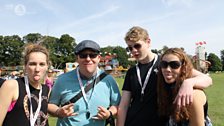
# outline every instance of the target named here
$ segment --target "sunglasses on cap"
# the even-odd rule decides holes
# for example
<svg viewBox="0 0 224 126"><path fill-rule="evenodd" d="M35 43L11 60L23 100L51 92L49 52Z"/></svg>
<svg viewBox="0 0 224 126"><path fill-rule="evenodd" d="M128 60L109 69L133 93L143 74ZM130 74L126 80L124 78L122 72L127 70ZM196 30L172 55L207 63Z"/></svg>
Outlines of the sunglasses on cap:
<svg viewBox="0 0 224 126"><path fill-rule="evenodd" d="M96 58L98 55L98 53L88 53L90 54L86 53L81 53L79 54L78 54L80 58L84 59L85 58L89 57L92 58Z"/></svg>
<svg viewBox="0 0 224 126"><path fill-rule="evenodd" d="M160 63L160 67L163 68L168 68L166 67L171 66L169 67L173 69L177 69L183 64L179 61L171 61L169 62L165 61L161 61Z"/></svg>
<svg viewBox="0 0 224 126"><path fill-rule="evenodd" d="M139 44L136 44L132 46L128 46L126 49L126 51L130 52L134 49L132 48L139 49L143 46L142 45L138 43Z"/></svg>

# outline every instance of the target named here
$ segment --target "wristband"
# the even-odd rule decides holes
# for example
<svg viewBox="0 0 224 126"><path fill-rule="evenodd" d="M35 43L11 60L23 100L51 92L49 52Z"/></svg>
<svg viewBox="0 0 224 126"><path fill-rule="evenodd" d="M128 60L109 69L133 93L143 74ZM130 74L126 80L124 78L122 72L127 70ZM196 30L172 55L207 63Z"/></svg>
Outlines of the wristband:
<svg viewBox="0 0 224 126"><path fill-rule="evenodd" d="M58 118L59 116L59 112L61 108L60 106L55 112L55 114Z"/></svg>
<svg viewBox="0 0 224 126"><path fill-rule="evenodd" d="M109 121L112 117L113 119L113 115L111 111L109 109L108 111L110 112L110 116L108 117Z"/></svg>
<svg viewBox="0 0 224 126"><path fill-rule="evenodd" d="M110 126L115 126L115 123L113 115L111 111L109 109L110 115L108 118L107 120L106 118L106 123L108 124L109 122Z"/></svg>

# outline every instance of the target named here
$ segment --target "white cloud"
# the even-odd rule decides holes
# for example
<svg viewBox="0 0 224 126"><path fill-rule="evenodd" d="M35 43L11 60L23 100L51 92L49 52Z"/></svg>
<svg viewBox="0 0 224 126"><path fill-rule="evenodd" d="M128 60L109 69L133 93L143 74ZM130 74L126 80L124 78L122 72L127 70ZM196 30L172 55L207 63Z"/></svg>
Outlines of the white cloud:
<svg viewBox="0 0 224 126"><path fill-rule="evenodd" d="M94 13L93 15L88 15L90 16L81 19L70 21L63 25L64 26L56 27L58 28L54 30L57 32L58 31L70 31L70 29L75 29L73 28L77 29L77 25L79 28L81 24L82 27L84 24L89 24L87 23L91 24L91 21L98 19L100 20L100 19L109 14L119 9L119 7L117 6L111 6L106 10L104 10L98 13ZM88 28L87 33L89 30ZM96 28L95 30L97 30Z"/></svg>

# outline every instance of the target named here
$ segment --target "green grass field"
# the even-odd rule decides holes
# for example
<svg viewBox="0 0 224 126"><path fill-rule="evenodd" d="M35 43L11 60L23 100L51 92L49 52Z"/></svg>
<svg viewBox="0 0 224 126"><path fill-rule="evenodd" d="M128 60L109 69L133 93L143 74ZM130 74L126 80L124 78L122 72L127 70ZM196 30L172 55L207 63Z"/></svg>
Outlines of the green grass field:
<svg viewBox="0 0 224 126"><path fill-rule="evenodd" d="M213 124L213 126L224 126L224 92L223 94L224 86L224 73L221 73L217 74L210 74L213 80L213 85L207 89L206 90L206 94L208 99L209 109L209 115L212 120ZM56 118L51 117L50 116L49 121L50 126L55 126L56 122ZM121 90L123 83L124 80L121 78L116 78L117 83L118 82L120 90Z"/></svg>
<svg viewBox="0 0 224 126"><path fill-rule="evenodd" d="M213 85L210 87L206 89L206 93L208 101L209 107L209 115L212 120L213 124L213 126L224 126L224 92L223 94L224 86L224 73L219 73L217 74L211 74L211 76L213 80Z"/></svg>

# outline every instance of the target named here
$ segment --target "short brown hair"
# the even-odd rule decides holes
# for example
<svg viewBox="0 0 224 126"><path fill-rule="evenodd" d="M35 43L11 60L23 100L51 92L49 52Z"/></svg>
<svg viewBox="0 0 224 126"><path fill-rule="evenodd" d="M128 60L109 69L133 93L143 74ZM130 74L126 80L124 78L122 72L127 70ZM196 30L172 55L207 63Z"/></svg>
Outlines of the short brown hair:
<svg viewBox="0 0 224 126"><path fill-rule="evenodd" d="M135 26L131 28L126 34L125 38L124 38L126 42L129 41L133 42L137 42L137 41L141 40L145 41L149 39L149 36L147 30L144 29L138 26Z"/></svg>

